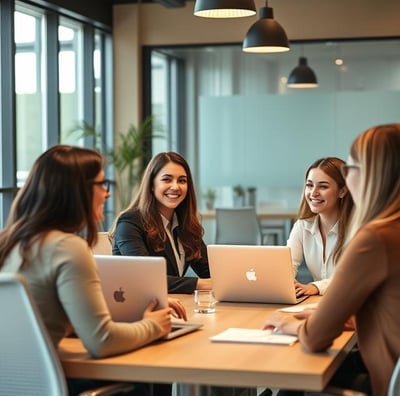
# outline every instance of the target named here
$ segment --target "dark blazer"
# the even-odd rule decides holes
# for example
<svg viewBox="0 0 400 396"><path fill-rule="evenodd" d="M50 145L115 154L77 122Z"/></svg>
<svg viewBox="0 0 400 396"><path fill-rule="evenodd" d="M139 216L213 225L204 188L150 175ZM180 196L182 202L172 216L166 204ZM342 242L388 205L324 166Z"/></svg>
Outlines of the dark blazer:
<svg viewBox="0 0 400 396"><path fill-rule="evenodd" d="M168 293L183 293L190 294L196 289L198 277L191 277L179 276L178 267L169 238L165 243L165 250L156 253L151 246L144 228L142 217L138 210L127 212L121 215L117 222L113 243L113 255L142 256L160 256L165 257L167 262L168 288ZM206 246L202 240L201 253L201 259L193 261L185 262L183 276L189 267L201 278L209 278L210 276ZM177 230L179 237L179 226Z"/></svg>

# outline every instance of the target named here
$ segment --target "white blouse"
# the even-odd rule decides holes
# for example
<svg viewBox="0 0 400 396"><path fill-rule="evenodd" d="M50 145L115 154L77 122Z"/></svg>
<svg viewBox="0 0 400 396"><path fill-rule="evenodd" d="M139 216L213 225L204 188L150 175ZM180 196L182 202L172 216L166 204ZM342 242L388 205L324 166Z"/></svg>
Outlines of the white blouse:
<svg viewBox="0 0 400 396"><path fill-rule="evenodd" d="M323 245L322 238L319 227L319 215L312 217L313 218L297 220L291 230L287 244L291 249L293 268L296 276L299 267L304 260L307 267L311 274L314 281L312 283L319 289L321 296L325 293L335 269L335 264L333 260L333 253L338 237L338 224L337 222L327 234L326 238L325 255L325 260L323 253Z"/></svg>
<svg viewBox="0 0 400 396"><path fill-rule="evenodd" d="M165 231L172 247L173 251L178 267L179 276L183 276L183 274L185 263L185 252L182 244L178 236L177 241L177 246L173 236L173 232L175 228L179 225L176 213L174 213L171 225L169 220L161 214L162 219Z"/></svg>

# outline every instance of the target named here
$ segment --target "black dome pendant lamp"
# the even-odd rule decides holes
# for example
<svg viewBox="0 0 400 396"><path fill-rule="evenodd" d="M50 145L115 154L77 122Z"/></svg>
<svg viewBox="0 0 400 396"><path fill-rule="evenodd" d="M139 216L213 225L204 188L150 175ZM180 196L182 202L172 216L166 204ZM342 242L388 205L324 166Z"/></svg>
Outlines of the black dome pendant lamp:
<svg viewBox="0 0 400 396"><path fill-rule="evenodd" d="M244 17L251 16L256 14L256 9L255 5L254 0L195 0L194 13L195 16L213 18L231 18Z"/></svg>
<svg viewBox="0 0 400 396"><path fill-rule="evenodd" d="M243 42L242 51L249 53L268 53L285 52L290 50L289 42L286 33L280 24L273 18L273 9L268 6L268 1L266 1L266 6L260 8L260 19L250 27Z"/></svg>
<svg viewBox="0 0 400 396"><path fill-rule="evenodd" d="M315 74L313 70L309 67L307 62L307 58L303 56L299 58L299 64L293 69L288 78L287 86L291 88L314 88L318 87L318 82Z"/></svg>

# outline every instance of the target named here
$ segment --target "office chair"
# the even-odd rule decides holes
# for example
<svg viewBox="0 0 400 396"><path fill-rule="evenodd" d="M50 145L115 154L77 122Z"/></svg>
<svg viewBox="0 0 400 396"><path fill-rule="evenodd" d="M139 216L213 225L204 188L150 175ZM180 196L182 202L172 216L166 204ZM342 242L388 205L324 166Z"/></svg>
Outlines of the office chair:
<svg viewBox="0 0 400 396"><path fill-rule="evenodd" d="M387 396L396 396L400 395L400 358L399 358L394 368L389 385L388 393Z"/></svg>
<svg viewBox="0 0 400 396"><path fill-rule="evenodd" d="M112 247L111 242L109 238L108 232L98 232L98 240L96 244L93 248L93 254L100 255L112 255Z"/></svg>
<svg viewBox="0 0 400 396"><path fill-rule="evenodd" d="M216 224L215 243L220 244L256 245L262 245L262 235L258 219L254 207L243 207L241 208L216 208Z"/></svg>
<svg viewBox="0 0 400 396"><path fill-rule="evenodd" d="M22 276L9 273L0 273L0 314L2 321L0 328L0 396L41 396L45 395L68 396L68 391L63 371L56 351L44 325L39 312L29 290L26 282ZM130 384L117 383L110 386L101 387L93 391L85 392L81 395L112 395L118 391L132 390L134 386Z"/></svg>

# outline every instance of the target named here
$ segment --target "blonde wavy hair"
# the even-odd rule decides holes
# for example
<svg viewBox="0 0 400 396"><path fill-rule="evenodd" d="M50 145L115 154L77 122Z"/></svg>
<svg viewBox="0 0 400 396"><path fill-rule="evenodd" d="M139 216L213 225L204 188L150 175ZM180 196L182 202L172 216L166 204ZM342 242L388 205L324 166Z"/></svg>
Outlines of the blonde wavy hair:
<svg viewBox="0 0 400 396"><path fill-rule="evenodd" d="M387 223L400 220L400 123L379 125L368 129L359 135L352 144L350 150L350 155L354 162L360 166L360 196L362 196L362 201L357 203L346 242L347 243L352 239L359 229L369 223Z"/></svg>
<svg viewBox="0 0 400 396"><path fill-rule="evenodd" d="M338 224L338 238L333 253L333 261L336 263L342 252L353 208L353 201L351 196L348 191L347 191L343 198L339 199L337 204L339 209ZM311 164L305 173L305 182L307 181L309 173L312 169L320 169L331 178L334 180L339 190L345 187L345 180L341 173L341 165L345 163L342 159L335 157L325 157L317 160ZM315 213L311 210L307 201L303 193L298 213L298 219L307 219L315 216Z"/></svg>

